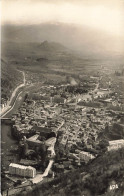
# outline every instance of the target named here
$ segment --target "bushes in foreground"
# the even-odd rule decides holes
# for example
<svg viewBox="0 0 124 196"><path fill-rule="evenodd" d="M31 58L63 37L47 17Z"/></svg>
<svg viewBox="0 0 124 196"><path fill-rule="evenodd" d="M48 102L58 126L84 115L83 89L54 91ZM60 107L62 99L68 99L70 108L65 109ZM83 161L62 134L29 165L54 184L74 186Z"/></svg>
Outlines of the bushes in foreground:
<svg viewBox="0 0 124 196"><path fill-rule="evenodd" d="M86 196L109 196L107 195L114 196L118 196L123 195L124 185L123 181L124 177L124 149L120 149L120 150L108 152L104 154L105 155L99 157L88 165L80 169L75 170L65 174L62 174L61 177L45 184L37 185L33 188L33 191L29 194L32 196L51 196L49 195L56 196L66 196L70 195L75 196L75 195L80 196L84 194ZM118 189L114 190L110 190L109 188L112 181L116 181L114 182L118 184ZM20 196L23 196L22 192Z"/></svg>

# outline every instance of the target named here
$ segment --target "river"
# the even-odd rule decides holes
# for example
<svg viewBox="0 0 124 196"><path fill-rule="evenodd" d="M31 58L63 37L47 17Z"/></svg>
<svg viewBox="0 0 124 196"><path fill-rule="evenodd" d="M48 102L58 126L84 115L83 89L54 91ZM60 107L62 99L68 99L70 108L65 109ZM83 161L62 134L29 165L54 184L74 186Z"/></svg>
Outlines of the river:
<svg viewBox="0 0 124 196"><path fill-rule="evenodd" d="M1 124L1 164L2 168L0 169L8 170L9 164L9 163L14 162L15 162L16 157L14 152L13 154L13 149L16 149L18 145L17 141L12 137L11 136L11 129L12 127L11 120L8 120L2 119ZM17 112L24 99L25 94L23 91L18 97L12 110L5 115L5 118L11 118L12 114ZM9 121L11 122L8 122Z"/></svg>
<svg viewBox="0 0 124 196"><path fill-rule="evenodd" d="M9 165L10 163L15 161L16 157L14 152L13 154L13 149L16 149L17 147L17 143L18 145L17 141L14 140L11 136L11 124L7 124L4 122L2 122L1 125L1 168L2 172L4 170L8 170Z"/></svg>

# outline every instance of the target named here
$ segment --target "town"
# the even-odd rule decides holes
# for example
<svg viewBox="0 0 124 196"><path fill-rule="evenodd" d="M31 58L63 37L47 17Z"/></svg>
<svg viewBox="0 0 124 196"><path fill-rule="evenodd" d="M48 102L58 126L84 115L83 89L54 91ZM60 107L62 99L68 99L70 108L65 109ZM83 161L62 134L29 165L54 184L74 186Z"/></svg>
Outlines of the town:
<svg viewBox="0 0 124 196"><path fill-rule="evenodd" d="M63 173L66 173L82 167L82 165L86 165L94 159L108 151L115 150L124 147L124 139L117 132L115 127L119 126L123 128L123 121L124 117L122 97L113 87L111 80L106 81L108 85L106 89L104 85L103 87L104 75L90 76L89 79L78 84L74 78L70 78L70 83L51 85L47 84L40 87L38 91L34 89L34 92L27 92L23 102L17 113L13 114L11 119L12 125L11 134L18 142L18 146L15 150L18 155L16 156L15 161L8 165L8 172L5 176L11 181L10 186L10 194L15 194L18 189L15 190L14 186L23 186L28 182L35 184L42 182L47 176L51 180L58 177ZM113 108L120 108L117 110Z"/></svg>
<svg viewBox="0 0 124 196"><path fill-rule="evenodd" d="M26 1L22 0L2 0L0 3L2 9L1 26L1 96L0 107L1 129L1 196L111 196L124 196L124 43L123 6L123 0L52 0L30 0Z"/></svg>

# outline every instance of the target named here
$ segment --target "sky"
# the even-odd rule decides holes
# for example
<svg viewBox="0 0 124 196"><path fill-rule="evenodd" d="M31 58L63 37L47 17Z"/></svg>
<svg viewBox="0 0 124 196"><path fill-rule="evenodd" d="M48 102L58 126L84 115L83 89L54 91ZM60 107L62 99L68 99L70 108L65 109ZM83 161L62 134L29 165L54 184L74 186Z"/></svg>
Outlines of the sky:
<svg viewBox="0 0 124 196"><path fill-rule="evenodd" d="M123 0L2 0L2 19L1 21L2 25L8 24L23 25L28 25L46 23L55 23L53 24L62 23L68 23L75 24L81 26L86 26L97 29L102 30L102 31L115 36L123 36L123 16L124 18L123 9Z"/></svg>

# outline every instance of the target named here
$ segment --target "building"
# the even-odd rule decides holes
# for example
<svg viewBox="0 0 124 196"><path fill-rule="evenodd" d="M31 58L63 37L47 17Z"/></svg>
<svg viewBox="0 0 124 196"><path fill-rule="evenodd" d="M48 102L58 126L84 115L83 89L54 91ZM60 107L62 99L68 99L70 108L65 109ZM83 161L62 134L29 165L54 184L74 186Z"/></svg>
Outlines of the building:
<svg viewBox="0 0 124 196"><path fill-rule="evenodd" d="M79 157L81 161L89 162L88 161L95 158L93 155L88 152L82 151L79 153Z"/></svg>
<svg viewBox="0 0 124 196"><path fill-rule="evenodd" d="M36 169L30 166L25 166L13 163L12 162L9 166L9 173L15 175L19 175L20 176L34 178L36 175Z"/></svg>
<svg viewBox="0 0 124 196"><path fill-rule="evenodd" d="M27 139L26 140L26 141L28 145L33 147L40 146L43 144L44 144L44 142L39 140L38 137L40 136L37 134Z"/></svg>
<svg viewBox="0 0 124 196"><path fill-rule="evenodd" d="M86 107L82 107L82 116L85 116L87 111L87 108Z"/></svg>
<svg viewBox="0 0 124 196"><path fill-rule="evenodd" d="M118 150L120 148L124 147L124 139L120 139L120 140L109 141L108 151L114 150Z"/></svg>
<svg viewBox="0 0 124 196"><path fill-rule="evenodd" d="M54 148L55 147L51 146L49 148L48 146L47 153L49 158L54 158L55 157L55 153Z"/></svg>
<svg viewBox="0 0 124 196"><path fill-rule="evenodd" d="M46 139L48 136L52 131L52 129L50 128L38 126L34 125L36 126L33 126L33 128L36 132L37 134L37 132L41 135L39 136L44 136Z"/></svg>
<svg viewBox="0 0 124 196"><path fill-rule="evenodd" d="M56 138L54 137L53 137L49 138L49 139L45 141L46 146L51 147L49 146L54 146L54 145L56 142Z"/></svg>
<svg viewBox="0 0 124 196"><path fill-rule="evenodd" d="M66 103L66 98L64 98L60 96L54 96L54 98L52 98L52 102L60 104L60 103L64 103L62 104Z"/></svg>
<svg viewBox="0 0 124 196"><path fill-rule="evenodd" d="M112 105L112 99L111 98L109 99L104 99L106 100L101 99L100 102L104 103L102 104L105 104L103 105L108 107Z"/></svg>

